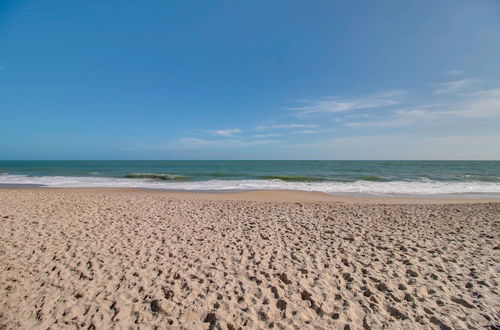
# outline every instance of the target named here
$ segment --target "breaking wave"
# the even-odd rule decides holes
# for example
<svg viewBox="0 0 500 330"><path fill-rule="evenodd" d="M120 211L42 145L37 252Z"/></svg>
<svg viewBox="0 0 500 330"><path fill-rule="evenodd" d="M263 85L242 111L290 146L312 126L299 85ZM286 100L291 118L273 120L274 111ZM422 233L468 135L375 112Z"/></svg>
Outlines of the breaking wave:
<svg viewBox="0 0 500 330"><path fill-rule="evenodd" d="M290 190L313 191L329 193L349 194L388 195L423 195L446 194L500 194L500 183L496 182L473 181L463 182L446 182L429 180L411 181L373 181L359 180L351 182L325 181L320 182L298 181L286 181L278 179L240 180L222 180L188 181L178 178L174 178L167 176L163 179L146 174L146 176L129 178L91 177L43 176L13 175L2 173L0 177L0 184L29 185L41 185L49 187L115 187L195 191L237 191L260 190Z"/></svg>
<svg viewBox="0 0 500 330"><path fill-rule="evenodd" d="M324 179L322 178L306 176L290 175L264 175L262 176L258 177L262 179L273 180L278 180L290 182L317 182L324 181Z"/></svg>
<svg viewBox="0 0 500 330"><path fill-rule="evenodd" d="M131 173L124 176L125 178L140 179L154 179L168 181L185 181L189 179L187 176L173 174L153 173Z"/></svg>

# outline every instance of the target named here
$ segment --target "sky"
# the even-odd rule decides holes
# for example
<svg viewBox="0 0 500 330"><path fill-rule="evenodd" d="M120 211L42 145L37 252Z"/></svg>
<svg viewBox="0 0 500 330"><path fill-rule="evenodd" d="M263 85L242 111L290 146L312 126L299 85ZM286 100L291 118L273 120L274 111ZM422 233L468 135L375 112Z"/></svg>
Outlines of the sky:
<svg viewBox="0 0 500 330"><path fill-rule="evenodd" d="M0 159L349 159L500 159L500 0L336 1L257 0L249 1L85 0L2 0L0 4Z"/></svg>

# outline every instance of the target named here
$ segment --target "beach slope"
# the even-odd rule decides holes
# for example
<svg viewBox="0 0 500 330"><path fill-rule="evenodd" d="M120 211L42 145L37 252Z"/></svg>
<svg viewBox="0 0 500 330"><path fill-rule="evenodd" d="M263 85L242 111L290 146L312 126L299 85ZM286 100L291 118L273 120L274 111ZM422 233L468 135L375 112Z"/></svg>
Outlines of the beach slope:
<svg viewBox="0 0 500 330"><path fill-rule="evenodd" d="M134 328L236 329L241 328L314 329L404 329L426 328L442 329L489 328L500 325L500 299L498 293L500 246L500 203L491 202L457 203L373 203L348 200L322 201L280 198L236 197L206 197L166 193L24 189L2 189L0 195L0 328L10 329L83 328L89 329Z"/></svg>

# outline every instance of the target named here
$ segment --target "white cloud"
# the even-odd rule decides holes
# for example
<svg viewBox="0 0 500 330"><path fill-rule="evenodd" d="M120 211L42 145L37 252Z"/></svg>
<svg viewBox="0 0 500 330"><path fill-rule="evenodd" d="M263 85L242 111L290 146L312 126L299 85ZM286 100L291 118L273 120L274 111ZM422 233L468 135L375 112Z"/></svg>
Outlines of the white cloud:
<svg viewBox="0 0 500 330"><path fill-rule="evenodd" d="M291 133L293 134L311 134L318 133L318 131L316 130L298 130L300 131L295 131Z"/></svg>
<svg viewBox="0 0 500 330"><path fill-rule="evenodd" d="M284 129L303 128L312 128L317 127L317 125L307 124L278 124L276 125L264 125L258 126L254 129L258 130L275 129Z"/></svg>
<svg viewBox="0 0 500 330"><path fill-rule="evenodd" d="M299 111L301 114L322 113L335 113L361 109L365 109L387 107L396 105L400 103L399 98L407 91L397 90L392 90L388 91L384 91L363 97L353 98L346 98L336 97L313 101L305 101L307 104L303 106L293 107L286 108L289 110Z"/></svg>
<svg viewBox="0 0 500 330"><path fill-rule="evenodd" d="M411 120L400 118L390 118L388 119L380 120L376 121L358 122L349 122L345 124L345 126L353 128L374 127L385 127L406 126L415 123Z"/></svg>
<svg viewBox="0 0 500 330"><path fill-rule="evenodd" d="M454 103L447 106L443 109L434 113L440 115L444 115L471 118L491 118L500 115L500 88L498 89L481 90L469 93L463 94L461 99Z"/></svg>
<svg viewBox="0 0 500 330"><path fill-rule="evenodd" d="M242 133L242 130L237 128L235 129L231 129L217 130L213 130L207 131L213 134L221 136L230 137L236 134L241 133Z"/></svg>
<svg viewBox="0 0 500 330"><path fill-rule="evenodd" d="M476 137L491 131L500 116L500 88L478 90L475 84L480 80L474 79L464 79L438 85L437 91L417 91L412 93L401 91L386 91L358 97L344 97L315 101L305 101L305 106L293 108L296 112L289 112L283 117L294 118L291 123L281 123L279 117L266 122L275 124L259 125L246 132L238 128L204 131L197 131L217 135L211 138L195 137L185 137L174 140L160 148L167 150L182 150L188 152L210 152L231 154L236 151L244 153L258 150L258 154L274 157L281 155L292 155L299 149L303 158L337 158L368 159L366 158L407 159L498 158L494 152L488 152L482 143L498 141L498 137ZM323 121L301 118L301 114L321 112ZM457 135L457 131L471 136L467 137L446 136ZM460 150L471 147L478 150L466 150L460 154ZM406 133L400 134L403 130L397 127L407 127ZM358 109L369 109L365 111L349 111ZM438 149L435 153L427 150Z"/></svg>
<svg viewBox="0 0 500 330"><path fill-rule="evenodd" d="M458 92L463 91L463 90L471 87L481 81L477 79L461 79L463 80L458 80L445 83L435 84L438 88L432 93L437 94L446 94Z"/></svg>
<svg viewBox="0 0 500 330"><path fill-rule="evenodd" d="M458 123L457 118L488 118L500 115L500 89L470 90L482 80L470 78L435 85L439 87L430 94L425 95L411 94L402 90L390 90L352 98L342 97L313 101L301 100L307 105L287 108L298 112L300 117L305 114L320 113L331 116L329 121L348 128L412 126L430 124L434 126L445 125L449 119L455 118L455 122ZM304 128L290 133L293 134L309 134L318 133L319 125L307 124L296 124L261 126L256 127L257 130L284 128ZM372 109L381 111L369 111L349 112L353 110L360 110Z"/></svg>
<svg viewBox="0 0 500 330"><path fill-rule="evenodd" d="M434 119L438 116L436 114L430 111L417 109L412 110L398 110L390 114L388 117L371 121L353 122L347 122L345 126L354 128L371 127L390 127L414 125L419 121L424 120Z"/></svg>
<svg viewBox="0 0 500 330"><path fill-rule="evenodd" d="M371 127L391 127L415 125L430 123L439 125L447 122L452 119L463 118L471 118L480 119L495 118L500 116L500 89L481 90L470 92L453 93L453 98L446 100L440 100L432 105L431 100L425 100L427 103L418 106L418 108L402 109L389 112L385 112L379 116L372 114L363 118L368 118L368 120L359 120L361 117L354 121L344 121L346 127L356 128ZM403 101L401 105L405 105Z"/></svg>
<svg viewBox="0 0 500 330"><path fill-rule="evenodd" d="M284 134L256 134L252 136L255 138L261 138L276 137L281 136Z"/></svg>
<svg viewBox="0 0 500 330"><path fill-rule="evenodd" d="M459 75L463 73L463 71L459 70L450 70L446 72L447 74L452 75Z"/></svg>
<svg viewBox="0 0 500 330"><path fill-rule="evenodd" d="M166 149L187 150L193 149L206 148L208 147L220 149L228 148L243 147L264 145L273 144L282 142L278 140L247 140L231 139L215 140L211 140L196 138L180 138L169 143L162 148Z"/></svg>

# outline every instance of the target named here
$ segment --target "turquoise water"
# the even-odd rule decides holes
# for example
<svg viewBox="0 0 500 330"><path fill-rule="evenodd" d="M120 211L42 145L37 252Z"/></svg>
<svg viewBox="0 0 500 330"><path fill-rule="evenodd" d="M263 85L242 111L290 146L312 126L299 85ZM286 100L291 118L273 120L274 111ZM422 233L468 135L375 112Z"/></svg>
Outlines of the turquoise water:
<svg viewBox="0 0 500 330"><path fill-rule="evenodd" d="M284 189L318 191L337 193L398 194L466 194L475 193L495 194L500 193L500 161L0 161L0 185L38 185L56 187L130 187L181 190L233 190Z"/></svg>

